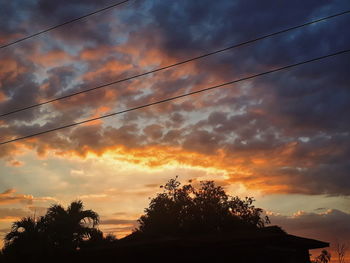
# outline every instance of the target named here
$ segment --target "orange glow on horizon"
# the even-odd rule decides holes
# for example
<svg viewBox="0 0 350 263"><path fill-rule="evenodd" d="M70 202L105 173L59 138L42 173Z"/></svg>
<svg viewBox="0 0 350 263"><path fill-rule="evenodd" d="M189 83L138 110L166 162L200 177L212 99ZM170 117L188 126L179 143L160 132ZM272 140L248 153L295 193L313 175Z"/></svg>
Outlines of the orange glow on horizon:
<svg viewBox="0 0 350 263"><path fill-rule="evenodd" d="M287 151L281 150L284 154L280 155L282 158L270 158L262 155L252 156L233 156L223 150L219 150L216 154L211 155L185 150L180 147L162 146L147 146L136 148L129 148L119 145L97 149L93 149L87 145L83 145L79 151L71 150L56 152L49 148L47 153L52 152L57 156L67 159L92 159L97 158L110 161L117 160L124 163L125 169L134 169L133 166L137 166L140 169L150 173L167 169L180 167L204 171L207 174L221 174L220 181L228 183L241 183L249 189L256 190L266 193L294 193L293 188L288 185L288 180L282 175L278 176L273 182L274 179L257 171L266 169L273 165L286 163L285 155ZM128 168L128 164L132 165Z"/></svg>

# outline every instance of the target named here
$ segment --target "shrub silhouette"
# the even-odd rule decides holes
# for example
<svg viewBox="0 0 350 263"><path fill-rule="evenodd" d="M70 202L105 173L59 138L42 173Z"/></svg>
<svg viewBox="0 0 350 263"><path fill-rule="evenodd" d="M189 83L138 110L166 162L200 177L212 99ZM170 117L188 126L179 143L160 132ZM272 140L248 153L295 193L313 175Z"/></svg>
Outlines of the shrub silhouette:
<svg viewBox="0 0 350 263"><path fill-rule="evenodd" d="M141 233L146 234L161 235L215 233L251 228L252 229L264 227L269 221L268 217L262 217L263 210L253 205L254 199L250 197L243 199L227 195L221 186L216 186L213 181L201 181L198 189L191 184L191 180L188 184L181 186L177 178L169 180L163 187L164 191L151 200L148 208L145 209L145 214L140 217L138 221L140 225L135 234Z"/></svg>
<svg viewBox="0 0 350 263"><path fill-rule="evenodd" d="M326 263L330 262L331 258L331 254L325 249L323 249L320 254L321 255L319 255L311 262L316 263Z"/></svg>
<svg viewBox="0 0 350 263"><path fill-rule="evenodd" d="M102 231L98 229L94 228L90 231L89 235L89 239L81 243L80 248L82 249L101 248L107 248L112 246L117 241L116 237L112 234L108 234L105 236L104 236Z"/></svg>

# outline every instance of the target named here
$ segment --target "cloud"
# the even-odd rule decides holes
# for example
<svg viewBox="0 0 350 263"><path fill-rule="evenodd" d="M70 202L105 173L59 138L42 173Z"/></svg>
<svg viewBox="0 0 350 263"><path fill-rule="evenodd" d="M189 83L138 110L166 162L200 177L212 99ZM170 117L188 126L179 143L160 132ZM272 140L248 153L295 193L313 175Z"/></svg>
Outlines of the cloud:
<svg viewBox="0 0 350 263"><path fill-rule="evenodd" d="M20 208L0 208L0 220L3 219L11 219L23 217L28 215L28 211L25 210Z"/></svg>
<svg viewBox="0 0 350 263"><path fill-rule="evenodd" d="M274 215L275 214L269 215L271 220L272 224L276 224L282 226L288 233L316 239L327 242L330 242L331 250L334 251L335 247L338 242L350 244L350 227L349 222L350 218L350 214L339 210L332 209L321 213L311 213L300 211L292 216Z"/></svg>
<svg viewBox="0 0 350 263"><path fill-rule="evenodd" d="M138 225L138 224L137 220L133 219L115 218L111 218L109 219L105 219L101 220L100 224L100 228L106 233L112 233L116 234L118 238L120 238L127 235L131 233L133 229L135 229Z"/></svg>
<svg viewBox="0 0 350 263"><path fill-rule="evenodd" d="M133 226L137 224L137 221L136 220L120 219L105 219L107 220L102 220L100 223L100 224L105 225L133 225Z"/></svg>
<svg viewBox="0 0 350 263"><path fill-rule="evenodd" d="M7 163L9 166L16 167L20 167L24 165L24 163L20 161L16 160L11 160Z"/></svg>
<svg viewBox="0 0 350 263"><path fill-rule="evenodd" d="M123 152L125 156L117 155L133 163L139 162L151 167L173 164L216 169L225 173L230 183L240 182L252 189L259 189L267 193L290 193L344 195L350 195L347 175L350 167L349 126L348 118L350 111L349 75L346 70L350 67L348 55L344 55L221 89L103 120L0 147L0 157L12 161L25 149L35 150L43 159L49 151L61 156L75 155L85 159L90 153L101 156L108 151ZM216 49L346 9L347 1L291 1L287 3L252 1L223 1L218 4L207 0L198 2L181 0L175 3L157 1L126 5L113 11L90 18L32 41L25 42L0 54L0 113L33 104L61 94L79 91L140 73ZM3 140L25 135L136 106L188 92L345 48L350 39L347 33L348 18L344 16L188 64L58 102L51 105L19 113L1 120L0 134ZM1 10L3 31L0 38L12 38L11 31L23 34L47 24L63 21L103 6L109 2L83 1L76 0L60 5L43 1L32 1L20 7L18 0L7 6L5 11ZM48 20L47 11L54 15Z"/></svg>
<svg viewBox="0 0 350 263"><path fill-rule="evenodd" d="M16 190L14 189L8 189L1 193L0 194L0 204L19 203L19 202L24 203L31 204L33 201L34 197L31 195L15 194Z"/></svg>
<svg viewBox="0 0 350 263"><path fill-rule="evenodd" d="M0 205L11 204L16 203L31 204L35 201L54 201L57 199L50 197L34 197L33 195L17 194L15 189L8 189L1 193L0 194Z"/></svg>

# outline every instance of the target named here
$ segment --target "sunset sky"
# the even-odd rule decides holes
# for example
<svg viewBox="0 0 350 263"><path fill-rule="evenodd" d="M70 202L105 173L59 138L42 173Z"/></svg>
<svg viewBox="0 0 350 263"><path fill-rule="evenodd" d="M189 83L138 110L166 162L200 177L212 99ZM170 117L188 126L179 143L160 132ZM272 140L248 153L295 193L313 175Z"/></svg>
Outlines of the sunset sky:
<svg viewBox="0 0 350 263"><path fill-rule="evenodd" d="M71 200L82 199L86 207L96 210L101 216L101 229L107 233L113 232L120 238L137 226L136 220L143 212L151 197L161 190L158 186L177 175L182 183L192 178L195 183L204 180L214 180L232 195L256 197L256 205L266 210L273 224L278 224L290 233L331 242L350 242L350 53L326 59L173 101L0 146L0 232L1 238L9 229L11 222L23 216L43 214L51 203L67 205ZM125 4L0 50L0 114L9 111L148 71L267 34L350 9L348 0L271 1L248 0L131 0ZM194 91L287 65L350 48L350 13L335 18L166 70L0 118L0 142ZM63 0L59 1L37 0L12 0L0 4L0 45L115 3L111 0Z"/></svg>

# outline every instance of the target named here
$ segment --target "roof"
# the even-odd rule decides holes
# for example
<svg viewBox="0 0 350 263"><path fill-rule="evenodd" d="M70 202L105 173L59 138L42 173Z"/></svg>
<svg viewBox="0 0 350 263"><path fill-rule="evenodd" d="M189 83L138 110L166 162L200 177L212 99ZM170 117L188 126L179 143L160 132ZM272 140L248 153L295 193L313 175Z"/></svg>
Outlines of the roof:
<svg viewBox="0 0 350 263"><path fill-rule="evenodd" d="M329 243L317 240L288 234L282 231L280 232L269 232L268 228L261 231L235 233L215 234L210 234L186 236L141 236L137 236L133 239L132 234L130 236L120 240L126 245L154 245L161 244L162 246L173 245L184 247L213 246L227 246L239 248L256 246L274 248L312 249L329 247Z"/></svg>
<svg viewBox="0 0 350 263"><path fill-rule="evenodd" d="M311 249L315 249L320 248L329 247L330 244L327 242L320 241L318 240L301 237L292 235L287 235L286 240L289 244L300 247Z"/></svg>

